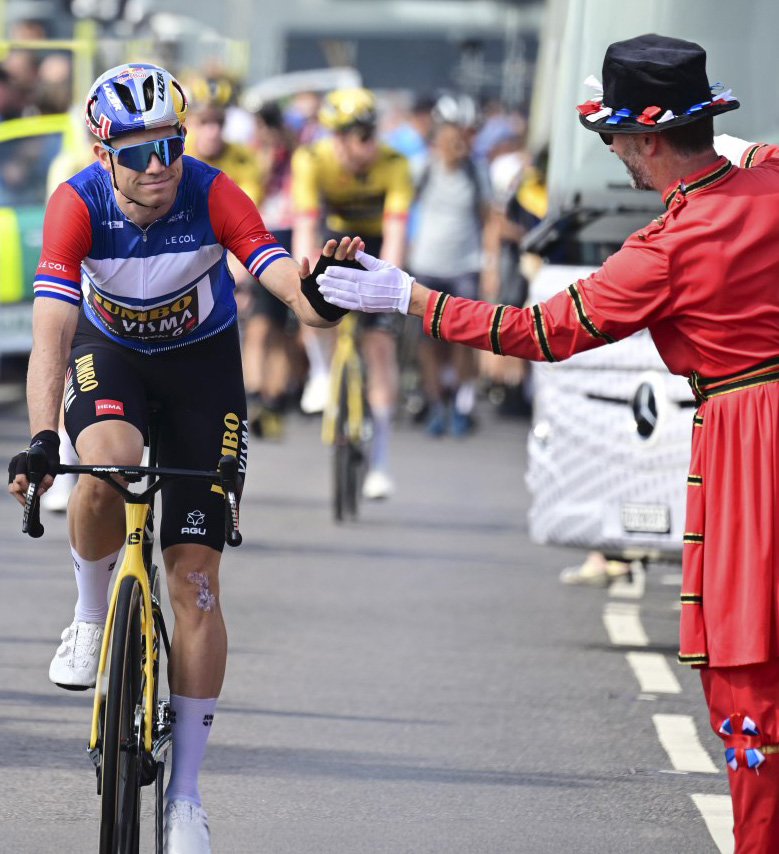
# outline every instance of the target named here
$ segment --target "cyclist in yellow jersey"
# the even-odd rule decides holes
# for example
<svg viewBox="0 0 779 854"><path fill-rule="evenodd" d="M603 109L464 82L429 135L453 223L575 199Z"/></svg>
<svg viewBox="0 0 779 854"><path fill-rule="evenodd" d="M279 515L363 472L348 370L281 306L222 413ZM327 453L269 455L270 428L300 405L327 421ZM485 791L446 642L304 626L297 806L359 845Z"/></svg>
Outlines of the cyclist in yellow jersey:
<svg viewBox="0 0 779 854"><path fill-rule="evenodd" d="M403 156L376 140L377 113L374 95L364 88L338 90L327 95L320 111L320 122L332 134L296 150L292 162L292 192L295 215L293 235L293 257L311 257L323 235L355 234L364 239L367 251L394 264L404 259L407 215L414 193L408 162ZM387 498L395 488L389 473L389 432L398 390L397 352L391 315L381 315L364 323L361 344L366 367L369 401L373 423L373 437L364 489L365 498ZM301 405L308 412L321 411L326 400L328 365L324 339L308 334L305 343L311 366L311 374Z"/></svg>

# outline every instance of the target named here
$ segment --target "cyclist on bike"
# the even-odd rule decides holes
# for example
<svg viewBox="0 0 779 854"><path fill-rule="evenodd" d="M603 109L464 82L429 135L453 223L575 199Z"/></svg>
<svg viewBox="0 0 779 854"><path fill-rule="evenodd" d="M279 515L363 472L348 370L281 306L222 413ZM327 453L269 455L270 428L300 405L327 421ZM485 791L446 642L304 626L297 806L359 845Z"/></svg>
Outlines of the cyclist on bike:
<svg viewBox="0 0 779 854"><path fill-rule="evenodd" d="M296 213L293 234L293 255L310 257L319 242L320 213L324 214L325 233L329 237L339 237L344 234L360 234L364 239L369 253L397 265L402 263L405 249L407 215L414 193L408 163L403 156L376 140L377 113L374 95L364 88L336 90L325 97L320 113L320 122L332 134L309 145L298 148L292 158L292 195ZM373 436L364 488L365 497L373 499L386 498L393 492L393 484L389 474L389 434L398 388L397 350L392 315L362 317L361 349L365 362L368 388L367 393L373 421ZM321 411L327 398L328 359L323 353L323 341L310 332L305 342L311 365L311 376L301 404L305 412Z"/></svg>
<svg viewBox="0 0 779 854"><path fill-rule="evenodd" d="M213 470L222 454L237 455L241 475L246 470L248 436L233 285L225 260L228 249L306 324L330 324L302 294L309 262L299 267L266 229L254 203L224 173L183 154L187 101L179 83L163 68L141 63L114 67L92 85L86 103L86 123L94 136L97 161L58 187L47 206L41 257L34 284L33 342L27 388L32 442L44 450L49 468L41 489L50 487L58 460L57 419L64 391L65 424L83 464L136 465L141 461L150 400L161 403L160 465ZM173 757L165 817L165 850L171 854L203 854L210 851L208 828L198 790L198 774L225 670L227 641L219 600L219 564L224 542L222 492L178 481L163 489L160 536L175 624L169 666L173 728ZM51 681L76 691L94 686L107 608L106 600L111 574L126 533L121 498L103 483L89 477L80 479L70 499L68 521L78 592L75 614L50 665ZM10 461L9 489L20 501L27 485L25 451ZM357 248L346 241L337 249L339 259Z"/></svg>

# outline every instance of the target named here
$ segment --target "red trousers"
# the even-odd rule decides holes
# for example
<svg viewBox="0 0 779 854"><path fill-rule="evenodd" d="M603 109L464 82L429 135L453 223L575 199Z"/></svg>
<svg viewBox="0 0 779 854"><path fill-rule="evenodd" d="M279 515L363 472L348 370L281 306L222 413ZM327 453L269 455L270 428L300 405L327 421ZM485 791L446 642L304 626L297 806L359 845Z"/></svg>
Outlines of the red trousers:
<svg viewBox="0 0 779 854"><path fill-rule="evenodd" d="M733 748L735 752L729 756L738 765L737 770L728 770L734 817L735 854L772 854L779 851L779 753L767 752L757 768L746 767L749 761L755 762L755 754L747 751L779 745L779 658L767 662L737 667L705 667L700 670L703 688L709 709L712 728L723 739L725 748ZM758 735L749 735L750 725L743 722L747 717L755 724ZM732 729L732 735L721 731L726 720L725 730Z"/></svg>

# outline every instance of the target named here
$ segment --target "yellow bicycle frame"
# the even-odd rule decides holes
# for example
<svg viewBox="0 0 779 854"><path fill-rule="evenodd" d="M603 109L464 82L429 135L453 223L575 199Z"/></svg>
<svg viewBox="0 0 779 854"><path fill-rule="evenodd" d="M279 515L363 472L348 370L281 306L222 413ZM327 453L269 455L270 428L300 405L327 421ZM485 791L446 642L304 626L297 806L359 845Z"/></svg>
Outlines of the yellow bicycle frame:
<svg viewBox="0 0 779 854"><path fill-rule="evenodd" d="M118 595L123 579L133 577L138 581L141 591L141 625L146 645L146 653L143 665L145 678L144 749L149 753L152 748L152 735L154 676L153 672L154 662L153 630L154 626L149 578L143 562L143 537L150 505L145 503L126 503L125 508L127 537L123 559L112 591L102 644L96 681L91 733L89 748L94 749L97 745L101 695L101 687L108 656Z"/></svg>
<svg viewBox="0 0 779 854"><path fill-rule="evenodd" d="M335 425L338 411L341 379L345 371L347 378L347 430L349 438L355 442L360 440L363 427L363 378L362 369L356 346L356 319L354 313L345 315L338 328L338 333L331 363L329 395L322 422L322 442L326 445L332 445L335 440Z"/></svg>

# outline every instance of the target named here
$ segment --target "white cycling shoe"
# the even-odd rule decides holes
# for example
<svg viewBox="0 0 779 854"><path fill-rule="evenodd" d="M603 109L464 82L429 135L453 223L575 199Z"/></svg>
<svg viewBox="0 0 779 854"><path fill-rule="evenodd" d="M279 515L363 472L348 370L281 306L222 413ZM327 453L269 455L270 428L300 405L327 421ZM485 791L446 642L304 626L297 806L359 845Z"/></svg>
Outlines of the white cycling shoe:
<svg viewBox="0 0 779 854"><path fill-rule="evenodd" d="M303 413L308 414L315 414L322 413L327 405L330 392L330 379L328 373L315 373L310 376L304 387L300 403L300 407Z"/></svg>
<svg viewBox="0 0 779 854"><path fill-rule="evenodd" d="M63 688L70 690L85 690L95 685L104 630L102 625L75 620L72 624L64 630L61 636L62 641L50 665L49 677L52 682Z"/></svg>
<svg viewBox="0 0 779 854"><path fill-rule="evenodd" d="M363 497L369 500L383 500L388 498L394 494L395 488L393 480L381 469L374 468L369 470L364 480L362 489Z"/></svg>
<svg viewBox="0 0 779 854"><path fill-rule="evenodd" d="M211 854L210 837L206 812L199 806L185 799L175 799L167 803L164 815L164 854Z"/></svg>

